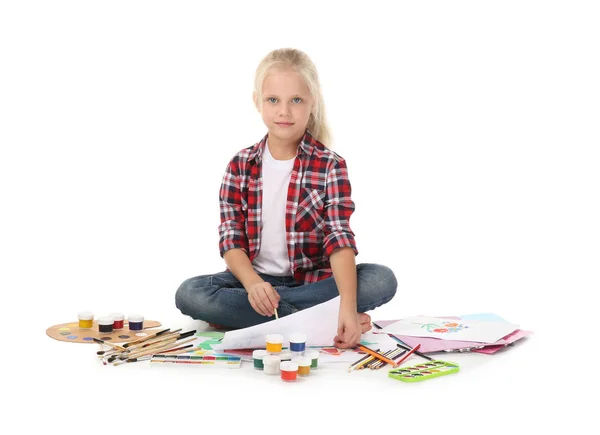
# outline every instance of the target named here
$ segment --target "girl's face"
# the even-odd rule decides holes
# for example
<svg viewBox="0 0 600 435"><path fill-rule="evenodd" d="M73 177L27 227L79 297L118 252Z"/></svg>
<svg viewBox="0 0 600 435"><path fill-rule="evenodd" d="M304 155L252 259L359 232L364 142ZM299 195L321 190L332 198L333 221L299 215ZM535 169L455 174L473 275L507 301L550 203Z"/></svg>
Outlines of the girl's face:
<svg viewBox="0 0 600 435"><path fill-rule="evenodd" d="M286 142L291 141L299 141L303 136L309 120L314 101L305 82L299 73L291 69L280 70L270 69L263 83L262 107L261 116L269 131L269 138L273 136ZM260 106L256 107L260 110Z"/></svg>

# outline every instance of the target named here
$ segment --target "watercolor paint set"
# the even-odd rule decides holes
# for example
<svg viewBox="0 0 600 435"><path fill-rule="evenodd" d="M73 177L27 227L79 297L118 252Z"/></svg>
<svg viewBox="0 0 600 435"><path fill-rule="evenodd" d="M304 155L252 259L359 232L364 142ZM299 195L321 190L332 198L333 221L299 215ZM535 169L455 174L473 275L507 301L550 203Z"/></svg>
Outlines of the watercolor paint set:
<svg viewBox="0 0 600 435"><path fill-rule="evenodd" d="M173 363L195 365L200 365L210 367L233 368L240 368L242 360L240 356L220 355L180 355L157 354L152 356L150 363Z"/></svg>
<svg viewBox="0 0 600 435"><path fill-rule="evenodd" d="M405 382L417 382L433 378L458 372L459 368L458 364L439 360L434 360L426 363L394 369L388 372L388 377Z"/></svg>

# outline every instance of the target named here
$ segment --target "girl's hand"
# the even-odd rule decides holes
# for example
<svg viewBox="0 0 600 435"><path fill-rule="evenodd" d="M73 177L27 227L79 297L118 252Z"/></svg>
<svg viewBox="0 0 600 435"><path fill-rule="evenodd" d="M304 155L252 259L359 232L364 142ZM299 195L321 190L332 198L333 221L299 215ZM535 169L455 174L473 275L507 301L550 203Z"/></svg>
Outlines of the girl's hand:
<svg viewBox="0 0 600 435"><path fill-rule="evenodd" d="M352 309L346 310L340 309L338 320L338 329L336 337L334 339L334 346L340 348L352 348L359 344L361 335L361 326L356 309Z"/></svg>
<svg viewBox="0 0 600 435"><path fill-rule="evenodd" d="M280 299L280 296L268 282L260 282L252 285L247 288L248 298L251 305L256 312L264 316L270 317L274 315L274 310L278 307L278 303Z"/></svg>

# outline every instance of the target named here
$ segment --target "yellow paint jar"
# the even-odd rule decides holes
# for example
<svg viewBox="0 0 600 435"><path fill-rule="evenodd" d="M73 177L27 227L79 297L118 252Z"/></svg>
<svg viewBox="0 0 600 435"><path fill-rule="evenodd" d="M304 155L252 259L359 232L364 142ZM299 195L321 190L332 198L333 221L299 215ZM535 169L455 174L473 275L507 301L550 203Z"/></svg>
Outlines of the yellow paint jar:
<svg viewBox="0 0 600 435"><path fill-rule="evenodd" d="M310 374L311 360L310 358L306 357L297 357L290 360L298 365L298 375L301 376L306 376Z"/></svg>
<svg viewBox="0 0 600 435"><path fill-rule="evenodd" d="M266 348L267 352L272 353L278 353L282 351L283 337L281 334L269 334L267 335L266 336Z"/></svg>
<svg viewBox="0 0 600 435"><path fill-rule="evenodd" d="M93 324L94 315L90 312L81 312L78 314L79 324L79 328L87 329L92 328Z"/></svg>

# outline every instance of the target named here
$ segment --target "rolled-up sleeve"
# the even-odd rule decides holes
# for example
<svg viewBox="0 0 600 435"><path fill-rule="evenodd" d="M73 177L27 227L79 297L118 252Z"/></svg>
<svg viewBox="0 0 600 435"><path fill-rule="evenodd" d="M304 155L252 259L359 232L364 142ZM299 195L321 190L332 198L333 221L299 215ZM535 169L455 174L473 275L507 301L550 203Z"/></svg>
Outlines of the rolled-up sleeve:
<svg viewBox="0 0 600 435"><path fill-rule="evenodd" d="M328 170L326 185L325 216L325 233L324 246L325 254L329 257L334 250L343 247L351 247L356 256L358 253L353 232L351 229L349 223L350 218L355 209L355 205L351 198L351 186L348 175L347 167L344 159L335 160L330 172Z"/></svg>
<svg viewBox="0 0 600 435"><path fill-rule="evenodd" d="M237 159L234 158L228 165L222 180L219 197L220 209L220 214L219 237L220 235L219 247L221 258L229 249L240 248L248 252L248 242L245 230L245 219L243 209L243 201L241 193L239 171L237 165Z"/></svg>

